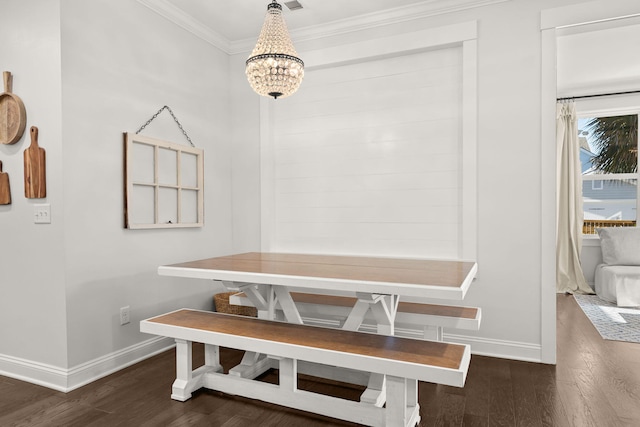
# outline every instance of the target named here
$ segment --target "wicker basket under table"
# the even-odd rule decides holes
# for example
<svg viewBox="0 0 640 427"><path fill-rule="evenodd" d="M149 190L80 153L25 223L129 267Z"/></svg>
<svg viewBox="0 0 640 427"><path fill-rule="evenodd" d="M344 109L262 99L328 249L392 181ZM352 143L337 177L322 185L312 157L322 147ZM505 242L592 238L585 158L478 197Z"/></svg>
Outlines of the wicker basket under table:
<svg viewBox="0 0 640 427"><path fill-rule="evenodd" d="M236 292L222 292L214 295L215 310L220 313L241 315L253 317L257 317L257 309L254 307L242 306L229 303L229 297Z"/></svg>

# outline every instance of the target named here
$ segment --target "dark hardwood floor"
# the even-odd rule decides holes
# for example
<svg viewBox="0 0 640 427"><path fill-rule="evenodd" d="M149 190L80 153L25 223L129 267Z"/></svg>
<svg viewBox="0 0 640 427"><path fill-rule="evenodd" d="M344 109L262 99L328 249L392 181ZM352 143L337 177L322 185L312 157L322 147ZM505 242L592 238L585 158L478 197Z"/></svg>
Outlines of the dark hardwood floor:
<svg viewBox="0 0 640 427"><path fill-rule="evenodd" d="M421 426L568 426L591 427L640 426L640 344L603 341L570 295L558 295L558 364L554 366L477 356L473 355L466 385L463 389L420 383ZM331 419L256 401L205 391L197 392L191 400L182 403L170 400L170 390L175 372L173 351L168 351L67 394L0 376L0 426L223 426L227 427L352 425ZM361 388L304 379L300 387L356 400ZM240 352L223 349L222 361L226 368L239 361ZM196 347L195 358L201 363L203 349ZM273 381L276 375L268 374L263 380Z"/></svg>

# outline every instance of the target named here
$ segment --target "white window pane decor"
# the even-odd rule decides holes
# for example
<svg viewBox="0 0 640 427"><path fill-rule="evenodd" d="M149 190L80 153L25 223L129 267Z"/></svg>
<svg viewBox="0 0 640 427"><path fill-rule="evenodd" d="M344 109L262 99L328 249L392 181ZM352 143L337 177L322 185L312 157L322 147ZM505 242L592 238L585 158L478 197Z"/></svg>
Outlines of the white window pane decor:
<svg viewBox="0 0 640 427"><path fill-rule="evenodd" d="M201 227L203 223L203 182L203 150L126 132L124 136L125 166L125 227L131 229L162 228Z"/></svg>

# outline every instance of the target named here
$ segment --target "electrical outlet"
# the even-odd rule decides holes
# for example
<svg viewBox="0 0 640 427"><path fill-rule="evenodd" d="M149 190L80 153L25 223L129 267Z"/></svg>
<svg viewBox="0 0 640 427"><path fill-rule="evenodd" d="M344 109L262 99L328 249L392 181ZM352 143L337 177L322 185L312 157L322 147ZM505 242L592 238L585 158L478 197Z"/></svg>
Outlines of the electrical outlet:
<svg viewBox="0 0 640 427"><path fill-rule="evenodd" d="M129 305L124 307L120 308L120 324L123 325L130 323L130 309Z"/></svg>

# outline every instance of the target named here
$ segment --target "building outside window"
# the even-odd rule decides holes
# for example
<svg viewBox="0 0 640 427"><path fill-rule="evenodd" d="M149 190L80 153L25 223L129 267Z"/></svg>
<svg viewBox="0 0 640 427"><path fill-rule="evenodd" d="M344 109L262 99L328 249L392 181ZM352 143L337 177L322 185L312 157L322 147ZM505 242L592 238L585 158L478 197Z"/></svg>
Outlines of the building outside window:
<svg viewBox="0 0 640 427"><path fill-rule="evenodd" d="M593 115L581 117L578 122L580 147L580 158L582 167L584 223L583 234L595 234L598 227L637 226L638 184L638 111L630 112L613 116L601 115Z"/></svg>

